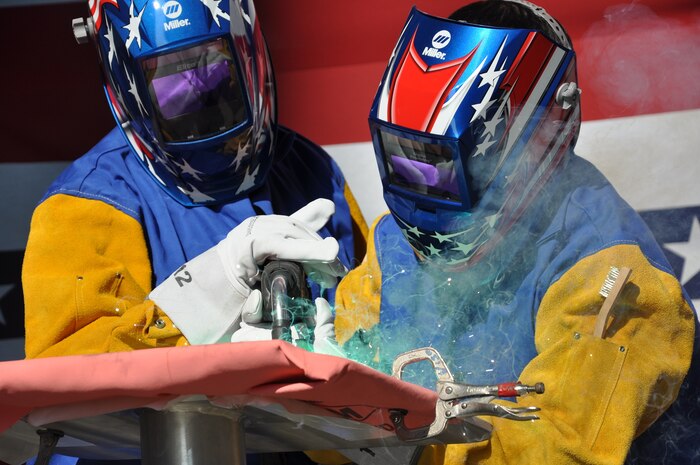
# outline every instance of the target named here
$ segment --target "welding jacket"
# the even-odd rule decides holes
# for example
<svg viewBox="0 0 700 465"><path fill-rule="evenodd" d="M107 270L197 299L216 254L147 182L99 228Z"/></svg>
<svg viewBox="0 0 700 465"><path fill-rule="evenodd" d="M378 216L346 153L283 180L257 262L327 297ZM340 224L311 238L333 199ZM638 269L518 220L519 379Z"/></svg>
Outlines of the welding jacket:
<svg viewBox="0 0 700 465"><path fill-rule="evenodd" d="M443 355L458 383L493 384L518 380L526 384L545 383L545 394L497 401L509 405L540 407L538 421L518 421L483 416L494 428L489 441L465 445L436 446L424 449L420 463L539 464L623 464L634 439L643 432L674 402L689 367L693 350L696 318L689 300L645 224L592 165L572 154L518 223L489 254L465 270L456 271L419 261L391 215L381 216L370 229L367 254L362 264L342 280L336 295L336 334L349 355L389 373L393 358L403 351L432 345ZM611 266L631 268L632 272L611 313L608 326L602 338L593 335L595 321L604 299L600 292ZM697 459L698 437L698 390L685 384L683 394L694 411L678 410L671 439L693 439L680 447ZM673 444L658 432L634 443L645 451L634 451L627 459L634 463L664 463L658 456L672 457ZM421 383L427 380L425 366L403 376ZM694 432L683 433L681 425ZM666 463L692 463L672 460Z"/></svg>
<svg viewBox="0 0 700 465"><path fill-rule="evenodd" d="M187 341L162 310L145 296L180 266L218 243L233 228L250 216L273 213L289 215L318 197L334 200L336 212L319 235L336 237L340 246L340 258L348 267L363 256L366 225L338 167L322 149L294 132L279 127L275 160L266 185L247 198L221 205L186 207L174 200L157 184L140 164L116 128L84 156L77 160L54 182L34 212L24 260L22 277L25 300L26 354L28 358L75 354L99 353L165 346L186 345Z"/></svg>

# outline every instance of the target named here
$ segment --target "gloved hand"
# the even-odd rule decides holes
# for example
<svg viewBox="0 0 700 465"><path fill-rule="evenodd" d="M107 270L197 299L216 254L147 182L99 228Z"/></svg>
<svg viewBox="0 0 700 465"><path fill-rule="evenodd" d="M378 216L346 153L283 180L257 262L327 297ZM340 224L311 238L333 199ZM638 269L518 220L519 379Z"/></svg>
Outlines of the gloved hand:
<svg viewBox="0 0 700 465"><path fill-rule="evenodd" d="M320 297L315 300L316 311L315 320L313 352L342 357L346 357L345 353L338 345L335 338L334 317L329 304L325 299ZM230 342L254 341L271 340L272 338L271 323L261 323L262 315L262 311L244 312L243 319L240 325L240 329L234 332Z"/></svg>
<svg viewBox="0 0 700 465"><path fill-rule="evenodd" d="M316 325L314 331L315 338L313 347L315 352L329 355L333 355L346 358L344 351L339 346L335 336L334 317L329 304L324 298L318 298L315 300L316 310Z"/></svg>
<svg viewBox="0 0 700 465"><path fill-rule="evenodd" d="M326 199L317 199L288 217L280 215L262 215L249 218L233 229L221 242L183 265L148 295L170 318L191 344L203 344L229 341L234 331L238 329L242 311L252 314L261 313L261 292L250 288L259 278L259 265L271 258L301 262L308 276L326 287L332 287L338 278L347 271L337 258L339 247L335 238L321 238L316 232L326 223L335 210L333 202Z"/></svg>

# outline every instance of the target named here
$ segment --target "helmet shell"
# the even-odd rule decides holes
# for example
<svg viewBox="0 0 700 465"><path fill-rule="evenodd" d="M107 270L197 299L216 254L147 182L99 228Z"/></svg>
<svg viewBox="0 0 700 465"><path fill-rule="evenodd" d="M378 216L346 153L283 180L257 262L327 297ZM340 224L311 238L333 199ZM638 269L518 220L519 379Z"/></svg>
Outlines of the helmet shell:
<svg viewBox="0 0 700 465"><path fill-rule="evenodd" d="M190 0L90 0L89 4L108 103L129 144L151 176L174 198L185 205L220 203L242 197L261 186L271 165L276 121L274 78L266 46L252 1ZM169 140L163 126L165 122L149 64L158 61L180 67L185 65L175 63L176 57L187 55L194 56L208 47L224 53L226 66L218 66L240 97L235 104L229 101L216 102L227 112L235 111L238 116L219 129L180 140ZM196 101L199 88L193 85L172 91L181 93L170 101ZM191 76L178 69L171 73L182 83ZM215 65L202 58L203 63L212 69Z"/></svg>
<svg viewBox="0 0 700 465"><path fill-rule="evenodd" d="M537 31L474 25L427 15L414 8L410 14L377 92L370 114L370 128L387 204L414 249L423 259L441 257L451 264L465 263L487 250L484 245L505 233L522 214L564 155L573 145L581 125L574 52Z"/></svg>

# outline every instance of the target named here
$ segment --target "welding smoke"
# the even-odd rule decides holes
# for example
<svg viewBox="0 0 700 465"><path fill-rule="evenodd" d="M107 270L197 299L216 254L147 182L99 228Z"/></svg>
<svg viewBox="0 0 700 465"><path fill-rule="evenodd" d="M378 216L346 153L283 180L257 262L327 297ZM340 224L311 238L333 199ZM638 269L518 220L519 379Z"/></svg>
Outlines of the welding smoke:
<svg viewBox="0 0 700 465"><path fill-rule="evenodd" d="M697 84L700 74L700 10L682 19L658 16L649 6L633 3L608 7L602 19L594 23L574 46L578 52L580 69L586 72L581 79L584 92L596 95L598 101L606 106L600 110L611 117L632 114L654 113L694 108L700 103L700 88Z"/></svg>

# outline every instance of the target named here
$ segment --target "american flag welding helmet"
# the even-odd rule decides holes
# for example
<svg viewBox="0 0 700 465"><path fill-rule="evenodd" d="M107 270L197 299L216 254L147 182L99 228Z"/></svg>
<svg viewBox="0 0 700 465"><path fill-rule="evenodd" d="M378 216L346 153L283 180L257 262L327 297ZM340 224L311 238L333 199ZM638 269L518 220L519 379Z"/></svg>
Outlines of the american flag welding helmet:
<svg viewBox="0 0 700 465"><path fill-rule="evenodd" d="M412 247L421 258L442 259L446 264L459 266L476 261L515 223L559 162L574 144L580 127L575 55L563 31L555 38L537 31L483 26L431 16L413 8L393 53L371 108L369 124L387 205ZM558 24L539 7L517 0L522 4Z"/></svg>
<svg viewBox="0 0 700 465"><path fill-rule="evenodd" d="M90 17L73 21L74 32L79 42L86 42L91 37L95 39L103 71L105 91L113 114L131 147L147 171L173 198L186 205L222 203L244 196L262 184L271 165L276 123L274 79L265 43L252 0L89 0Z"/></svg>

